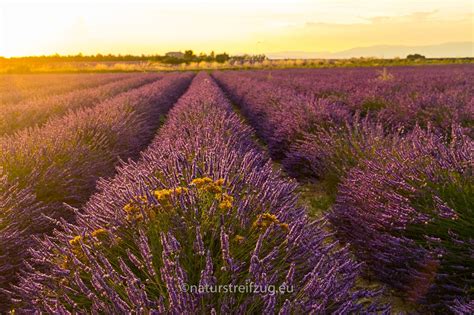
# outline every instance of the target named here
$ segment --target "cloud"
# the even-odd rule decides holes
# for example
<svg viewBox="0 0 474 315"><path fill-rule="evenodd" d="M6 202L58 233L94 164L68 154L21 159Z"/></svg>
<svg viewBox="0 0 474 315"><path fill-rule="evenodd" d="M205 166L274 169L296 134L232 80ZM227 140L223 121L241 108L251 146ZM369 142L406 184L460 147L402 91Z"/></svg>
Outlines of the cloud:
<svg viewBox="0 0 474 315"><path fill-rule="evenodd" d="M355 47L385 44L400 45L428 45L451 41L472 41L474 16L470 0L457 0L455 5L437 0L416 1L410 0L361 0L356 2L349 0L206 0L202 2L191 0L143 0L139 1L121 0L113 5L107 5L114 0L50 0L46 1L36 0L0 0L0 54L18 55L52 53L98 53L163 53L167 51L192 48L196 51L217 51L259 53L292 50L317 51L338 51ZM25 5L26 1L37 3ZM5 13L1 16L2 8Z"/></svg>
<svg viewBox="0 0 474 315"><path fill-rule="evenodd" d="M318 22L309 22L305 23L305 27L324 26L334 26L345 25L350 26L370 24L377 24L398 23L402 23L423 22L431 20L440 20L436 19L436 15L439 11L434 9L434 11L424 12L414 12L410 14L406 15L396 16L382 16L364 17L360 17L361 20L366 21L363 23L340 23Z"/></svg>
<svg viewBox="0 0 474 315"><path fill-rule="evenodd" d="M438 13L438 9L433 11L427 12L415 12L408 15L400 16L378 16L370 18L365 18L374 24L383 23L388 23L411 22L421 22L436 18L436 14Z"/></svg>
<svg viewBox="0 0 474 315"><path fill-rule="evenodd" d="M414 12L406 15L394 16L377 16L366 18L356 23L333 23L314 21L309 22L297 28L289 28L281 35L273 38L273 43L283 42L296 50L315 51L338 51L358 47L378 45L430 45L448 42L464 42L473 41L473 32L472 13L455 18L443 16L436 10L425 12Z"/></svg>

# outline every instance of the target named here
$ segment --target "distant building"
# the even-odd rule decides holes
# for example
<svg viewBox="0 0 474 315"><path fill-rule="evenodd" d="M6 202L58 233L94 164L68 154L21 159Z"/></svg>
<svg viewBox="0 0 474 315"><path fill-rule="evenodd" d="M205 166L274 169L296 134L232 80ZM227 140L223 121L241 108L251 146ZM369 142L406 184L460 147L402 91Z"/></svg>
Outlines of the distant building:
<svg viewBox="0 0 474 315"><path fill-rule="evenodd" d="M165 57L170 57L179 59L183 59L185 55L184 53L180 52L169 52L165 54L167 56Z"/></svg>

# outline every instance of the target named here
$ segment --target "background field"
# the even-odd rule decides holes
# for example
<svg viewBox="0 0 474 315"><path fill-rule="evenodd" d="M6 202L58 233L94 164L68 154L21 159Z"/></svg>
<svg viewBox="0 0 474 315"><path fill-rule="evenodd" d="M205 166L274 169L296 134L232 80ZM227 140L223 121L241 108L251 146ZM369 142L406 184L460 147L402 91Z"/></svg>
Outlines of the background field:
<svg viewBox="0 0 474 315"><path fill-rule="evenodd" d="M414 58L408 59L404 57L392 59L386 58L367 57L338 59L268 59L263 55L251 56L247 55L241 56L226 56L225 60L213 59L196 57L191 60L149 56L113 56L109 57L85 56L60 56L0 58L0 74L41 73L120 72L184 71L215 70L272 69L305 68L365 67L392 66L464 64L474 63L474 58L469 57L463 58Z"/></svg>
<svg viewBox="0 0 474 315"><path fill-rule="evenodd" d="M2 72L100 72L127 71L118 73L93 73L3 74L0 79L0 310L41 311L48 313L165 313L303 313L468 313L473 311L474 253L474 67L471 60L452 59L394 60L354 59L342 61L262 61L251 63L185 64L165 67L151 63L72 63L4 64ZM250 282L263 286L292 286L293 292L217 294L185 292L182 285L244 284ZM258 68L244 71L224 71L220 69ZM300 69L277 69L296 66Z"/></svg>

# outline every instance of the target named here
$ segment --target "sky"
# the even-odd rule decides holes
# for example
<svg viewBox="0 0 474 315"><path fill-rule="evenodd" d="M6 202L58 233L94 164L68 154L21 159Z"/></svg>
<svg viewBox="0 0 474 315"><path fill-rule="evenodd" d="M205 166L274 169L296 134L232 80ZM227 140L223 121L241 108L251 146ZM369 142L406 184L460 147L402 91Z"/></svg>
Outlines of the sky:
<svg viewBox="0 0 474 315"><path fill-rule="evenodd" d="M215 51L233 54L248 53L268 53L286 51L321 51L334 52L352 48L376 45L430 45L451 42L474 42L474 0L376 0L372 1L366 0L218 0L196 1L187 0L123 1L96 0L70 1L44 1L0 0L0 56L16 56L54 54L94 54L98 53L131 54L161 54L171 51L190 49L197 53Z"/></svg>

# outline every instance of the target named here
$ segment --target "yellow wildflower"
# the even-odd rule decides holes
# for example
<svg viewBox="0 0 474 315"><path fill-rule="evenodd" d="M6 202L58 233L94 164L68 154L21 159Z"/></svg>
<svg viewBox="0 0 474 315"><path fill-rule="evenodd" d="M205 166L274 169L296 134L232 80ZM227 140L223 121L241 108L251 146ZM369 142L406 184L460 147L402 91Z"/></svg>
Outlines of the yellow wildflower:
<svg viewBox="0 0 474 315"><path fill-rule="evenodd" d="M212 193L220 194L222 191L222 187L220 186L218 186L213 183L205 186L204 189L209 192Z"/></svg>
<svg viewBox="0 0 474 315"><path fill-rule="evenodd" d="M222 178L219 179L214 182L215 185L222 186L225 184L225 180Z"/></svg>
<svg viewBox="0 0 474 315"><path fill-rule="evenodd" d="M276 216L267 212L262 214L261 214L253 224L253 227L258 228L265 228L269 227L272 223L279 224L281 224L280 223Z"/></svg>
<svg viewBox="0 0 474 315"><path fill-rule="evenodd" d="M280 228L282 228L285 232L289 232L290 228L289 230L289 225L286 223L283 223L279 224Z"/></svg>
<svg viewBox="0 0 474 315"><path fill-rule="evenodd" d="M219 209L224 210L228 210L232 208L232 203L231 203L227 201L224 201L219 204Z"/></svg>
<svg viewBox="0 0 474 315"><path fill-rule="evenodd" d="M163 190L158 190L154 191L154 195L157 199L159 201L164 201L168 199L171 195L173 191L168 189L161 189Z"/></svg>
<svg viewBox="0 0 474 315"><path fill-rule="evenodd" d="M228 210L232 208L234 199L232 196L227 194L228 193L224 193L215 197L218 199L220 199L219 209L224 210Z"/></svg>
<svg viewBox="0 0 474 315"><path fill-rule="evenodd" d="M69 243L70 245L75 247L80 246L80 242L82 239L82 237L80 236L75 236L73 239L69 240Z"/></svg>
<svg viewBox="0 0 474 315"><path fill-rule="evenodd" d="M123 209L127 214L127 220L131 221L134 220L139 220L143 219L143 216L139 208L131 203L125 205Z"/></svg>
<svg viewBox="0 0 474 315"><path fill-rule="evenodd" d="M107 230L103 229L104 228L98 228L100 229L94 230L91 234L92 236L98 238L105 236L108 234Z"/></svg>
<svg viewBox="0 0 474 315"><path fill-rule="evenodd" d="M132 213L135 212L135 206L133 204L129 203L127 204L123 207L123 210L128 213Z"/></svg>
<svg viewBox="0 0 474 315"><path fill-rule="evenodd" d="M195 187L199 188L205 185L213 182L211 178L207 177L202 177L204 178L196 178L192 180L191 184L197 186Z"/></svg>
<svg viewBox="0 0 474 315"><path fill-rule="evenodd" d="M70 265L70 261L68 257L65 255L61 255L61 259L59 265L60 268L65 269L69 269Z"/></svg>
<svg viewBox="0 0 474 315"><path fill-rule="evenodd" d="M184 187L178 187L174 189L174 193L178 196L184 193L187 193L188 192L188 188Z"/></svg>
<svg viewBox="0 0 474 315"><path fill-rule="evenodd" d="M84 241L81 236L75 236L73 239L69 240L69 244L73 247L72 250L73 253L80 258L80 259L84 257L80 243L81 239L82 240Z"/></svg>
<svg viewBox="0 0 474 315"><path fill-rule="evenodd" d="M245 241L245 237L244 237L240 235L236 235L235 237L235 241L240 244L241 244Z"/></svg>
<svg viewBox="0 0 474 315"><path fill-rule="evenodd" d="M160 201L162 205L170 206L169 205L169 204L171 196L176 195L174 196L179 196L184 193L188 192L188 188L184 187L176 187L178 188L168 189L156 190L154 191L154 195L158 201Z"/></svg>
<svg viewBox="0 0 474 315"><path fill-rule="evenodd" d="M233 203L234 200L233 196L230 195L226 193L221 194L217 195L216 194L216 199L218 199L222 201L229 201L227 202Z"/></svg>

